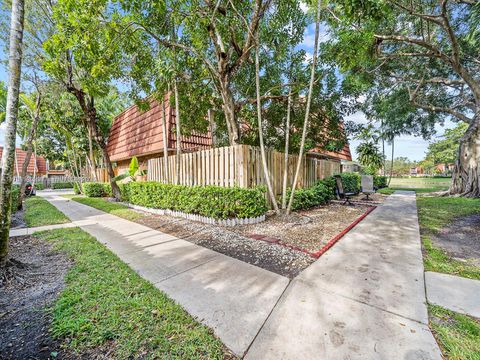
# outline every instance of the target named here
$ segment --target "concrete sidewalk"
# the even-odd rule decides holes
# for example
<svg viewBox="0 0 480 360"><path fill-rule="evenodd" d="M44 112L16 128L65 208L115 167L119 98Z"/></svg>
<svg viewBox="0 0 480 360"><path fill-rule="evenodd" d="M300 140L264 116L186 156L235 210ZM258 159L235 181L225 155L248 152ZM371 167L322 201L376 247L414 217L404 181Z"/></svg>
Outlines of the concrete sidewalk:
<svg viewBox="0 0 480 360"><path fill-rule="evenodd" d="M426 272L425 277L427 296L429 302L453 311L475 317L480 319L480 281L457 276L433 272Z"/></svg>
<svg viewBox="0 0 480 360"><path fill-rule="evenodd" d="M247 353L246 359L441 359L441 352L428 326L428 317L425 297L424 274L415 197L414 192L396 192L343 238L321 258L292 281Z"/></svg>
<svg viewBox="0 0 480 360"><path fill-rule="evenodd" d="M144 226L103 212L60 196L54 192L39 192L38 195L44 197L84 230L96 238L144 278L166 293L200 321L213 329L215 333L235 354L242 356L257 334L290 281L284 277L213 251Z"/></svg>

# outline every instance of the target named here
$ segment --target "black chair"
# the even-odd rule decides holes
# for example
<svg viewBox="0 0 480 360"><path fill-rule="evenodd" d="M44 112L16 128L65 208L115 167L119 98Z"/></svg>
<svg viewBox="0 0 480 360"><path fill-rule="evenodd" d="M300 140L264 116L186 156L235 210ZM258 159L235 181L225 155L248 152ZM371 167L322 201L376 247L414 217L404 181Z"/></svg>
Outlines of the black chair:
<svg viewBox="0 0 480 360"><path fill-rule="evenodd" d="M345 192L343 183L342 179L340 175L335 175L336 184L336 188L337 194L340 199L344 199L343 205L353 205L351 201L350 202L350 198L357 194L354 192Z"/></svg>

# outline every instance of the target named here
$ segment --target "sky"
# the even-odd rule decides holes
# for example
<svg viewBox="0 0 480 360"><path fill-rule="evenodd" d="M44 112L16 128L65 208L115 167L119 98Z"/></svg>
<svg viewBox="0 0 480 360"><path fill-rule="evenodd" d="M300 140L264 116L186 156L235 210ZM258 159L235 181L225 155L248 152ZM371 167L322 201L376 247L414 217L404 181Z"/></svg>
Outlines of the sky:
<svg viewBox="0 0 480 360"><path fill-rule="evenodd" d="M424 158L429 142L420 137L408 136L402 136L395 139L395 157L406 157L414 161L419 161ZM307 60L312 57L314 42L314 33L315 27L313 23L305 30L303 43L298 47L307 51ZM0 64L0 81L7 83L8 77L4 61L7 57L7 54L3 53L1 57L2 62ZM359 123L366 123L367 121L364 114L361 112L357 112L345 118L346 122L350 120ZM356 149L360 141L349 139L353 159L357 158ZM446 121L445 127L437 127L437 138L443 134L446 128L450 128L455 125L451 122ZM3 146L5 134L5 124L0 124L0 145ZM326 41L328 38L328 34L325 27L321 27L320 41ZM390 154L391 148L387 143L386 146L386 154ZM17 138L17 146L21 145L20 144L18 137Z"/></svg>

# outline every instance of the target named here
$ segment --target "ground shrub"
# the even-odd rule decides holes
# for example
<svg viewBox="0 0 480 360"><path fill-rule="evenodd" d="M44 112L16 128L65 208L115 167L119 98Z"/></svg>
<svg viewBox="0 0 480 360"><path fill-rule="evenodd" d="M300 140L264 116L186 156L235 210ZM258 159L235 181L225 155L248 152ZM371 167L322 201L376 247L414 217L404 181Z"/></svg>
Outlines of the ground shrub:
<svg viewBox="0 0 480 360"><path fill-rule="evenodd" d="M35 183L34 186L36 190L44 190L45 188L44 184L42 183Z"/></svg>
<svg viewBox="0 0 480 360"><path fill-rule="evenodd" d="M74 183L73 188L74 193L78 195L79 194L81 194L81 183Z"/></svg>
<svg viewBox="0 0 480 360"><path fill-rule="evenodd" d="M70 189L74 187L74 183L72 182L58 182L56 183L52 183L52 189Z"/></svg>
<svg viewBox="0 0 480 360"><path fill-rule="evenodd" d="M360 192L361 178L360 174L351 172L340 173L344 187L344 192L356 192L354 193ZM329 188L333 195L336 193L336 184L335 175L319 181L318 184L322 184Z"/></svg>
<svg viewBox="0 0 480 360"><path fill-rule="evenodd" d="M124 200L133 204L152 208L163 209L167 209L219 219L256 217L265 214L268 208L265 196L265 189L261 188L247 189L234 187L232 188L227 188L216 186L189 186L168 184L164 184L157 182L131 182L121 187L122 197Z"/></svg>
<svg viewBox="0 0 480 360"><path fill-rule="evenodd" d="M387 183L388 179L387 176L374 175L373 180L375 190L376 189L380 189L385 188L388 186Z"/></svg>
<svg viewBox="0 0 480 360"><path fill-rule="evenodd" d="M93 182L86 182L82 184L82 189L84 194L88 197L102 197L109 196L111 193L111 187L109 183Z"/></svg>
<svg viewBox="0 0 480 360"><path fill-rule="evenodd" d="M299 210L306 209L325 204L329 202L333 197L333 193L331 188L326 185L322 183L319 183L314 186L310 188L303 189L299 189L295 191L294 198L292 204L292 210ZM286 194L289 199L291 191Z"/></svg>

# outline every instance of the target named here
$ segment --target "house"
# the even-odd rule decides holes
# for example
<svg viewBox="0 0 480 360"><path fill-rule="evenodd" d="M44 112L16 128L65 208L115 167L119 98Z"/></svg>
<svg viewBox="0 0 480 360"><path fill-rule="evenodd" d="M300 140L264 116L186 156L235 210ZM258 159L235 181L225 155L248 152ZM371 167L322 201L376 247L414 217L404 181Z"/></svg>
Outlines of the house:
<svg viewBox="0 0 480 360"><path fill-rule="evenodd" d="M115 170L116 174L123 173L128 167L131 159L134 155L138 158L140 165L145 164L148 159L155 158L163 155L164 150L163 121L163 113L162 104L155 100L151 100L149 110L142 112L136 105L132 106L116 116L111 127L107 146L111 161L116 163L117 166ZM175 114L174 105L170 106L169 97L166 95L165 102L166 134L166 142L167 152L172 155L176 150L175 119ZM184 152L191 152L212 147L212 139L210 133L206 134L195 133L187 137L182 135L181 142L181 147Z"/></svg>
<svg viewBox="0 0 480 360"><path fill-rule="evenodd" d="M36 156L32 153L27 169L27 175L31 176L35 173L36 176L46 176L48 171L47 162L44 158L40 156ZM14 176L21 176L22 167L25 159L27 152L19 148L16 148L15 151ZM0 146L0 158L2 157L3 151L3 147Z"/></svg>
<svg viewBox="0 0 480 360"><path fill-rule="evenodd" d="M115 117L110 132L107 146L111 161L116 163L116 174L122 173L128 168L130 161L133 156L137 157L140 165L145 169L147 160L162 157L164 150L163 121L163 111L161 102L151 99L149 110L142 112L135 104ZM181 136L181 147L183 152L192 152L212 148L212 138L210 130L207 134L194 133L190 136ZM174 105L170 106L169 97L165 96L166 146L168 154L174 154L176 150L175 121L175 114ZM337 161L346 160L351 161L351 154L348 143L338 152L315 149L308 152L306 156Z"/></svg>

